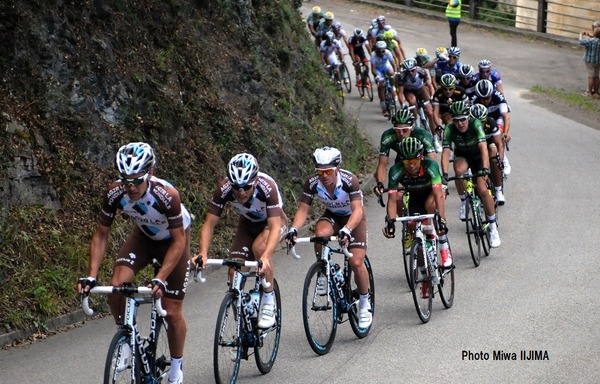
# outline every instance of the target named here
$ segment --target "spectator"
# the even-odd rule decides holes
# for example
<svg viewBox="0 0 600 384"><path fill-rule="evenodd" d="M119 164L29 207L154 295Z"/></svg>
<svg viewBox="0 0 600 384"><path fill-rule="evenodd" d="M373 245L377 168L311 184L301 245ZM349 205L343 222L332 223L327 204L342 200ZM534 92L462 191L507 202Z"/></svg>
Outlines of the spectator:
<svg viewBox="0 0 600 384"><path fill-rule="evenodd" d="M462 0L448 0L448 5L447 5L445 13L448 19L450 31L451 38L451 42L450 46L454 47L458 46L457 39L457 28L460 22L461 16L461 12Z"/></svg>
<svg viewBox="0 0 600 384"><path fill-rule="evenodd" d="M583 94L586 96L595 97L595 98L599 97L600 87L600 22L595 22L592 26L592 34L586 31L581 31L579 38L579 43L584 46L585 50L583 57L588 73L588 90Z"/></svg>

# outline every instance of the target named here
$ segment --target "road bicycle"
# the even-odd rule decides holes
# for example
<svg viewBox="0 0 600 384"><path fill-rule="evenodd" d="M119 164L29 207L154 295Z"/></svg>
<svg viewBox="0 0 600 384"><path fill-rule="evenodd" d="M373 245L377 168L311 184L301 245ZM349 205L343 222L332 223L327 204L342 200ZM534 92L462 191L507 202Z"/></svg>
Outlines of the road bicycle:
<svg viewBox="0 0 600 384"><path fill-rule="evenodd" d="M296 239L295 243L313 243L322 245L321 259L316 261L308 270L304 283L302 301L302 308L304 329L309 345L316 354L321 355L327 354L331 350L335 337L338 325L348 320L355 335L360 338L366 337L372 326L364 328L359 327L358 305L359 295L348 260L352 255L345 247L334 248L329 243L333 241L337 241L337 237L302 237ZM369 299L372 315L375 310L375 289L371 264L366 254L364 262L369 278ZM343 254L344 258L341 266L332 259L333 254ZM294 246L289 249L294 257L299 258ZM323 277L327 281L324 285Z"/></svg>
<svg viewBox="0 0 600 384"><path fill-rule="evenodd" d="M276 280L272 283L276 306L275 323L270 329L260 329L257 324L259 315L260 299L264 288L269 288L270 284L260 277L258 272L262 264L260 261L246 261L231 259L207 259L207 265L227 266L233 271L231 281L229 274L227 283L228 289L222 301L218 314L214 338L213 360L215 380L219 384L232 384L236 382L238 376L241 359L247 360L253 353L257 367L262 374L267 374L272 368L277 356L281 333L281 300L279 288ZM246 289L246 281L254 277L254 283L250 289ZM200 273L195 279L204 281ZM252 269L249 271L241 271L244 267Z"/></svg>
<svg viewBox="0 0 600 384"><path fill-rule="evenodd" d="M340 67L340 74L342 78L342 83L347 92L347 93L351 93L352 86L352 82L350 77L350 73L346 64L342 59Z"/></svg>
<svg viewBox="0 0 600 384"><path fill-rule="evenodd" d="M470 169L462 176L457 176L449 177L448 180L465 180L466 202L465 214L466 231L470 251L475 267L480 265L482 252L486 256L490 254L489 222L483 219L486 217L481 199L476 190L474 180L483 175L473 175ZM494 194L490 191L490 185L488 182L488 191L495 200Z"/></svg>
<svg viewBox="0 0 600 384"><path fill-rule="evenodd" d="M360 82L360 86L356 86L361 97L365 97L365 93L371 102L372 102L374 98L372 83L370 72L367 65L364 62L360 61L359 64Z"/></svg>
<svg viewBox="0 0 600 384"><path fill-rule="evenodd" d="M388 118L390 121L395 114L397 110L397 105L394 96L394 86L392 82L393 77L387 76L385 78L385 86L384 95L385 105L387 109L388 113Z"/></svg>
<svg viewBox="0 0 600 384"><path fill-rule="evenodd" d="M167 337L168 325L164 318L167 314L161 304L161 300L152 298L152 289L144 286L136 287L131 284L124 284L120 286L96 286L88 292L92 294L114 294L119 293L125 295L125 309L122 323L111 340L105 364L103 384L132 383L166 383L171 363ZM136 322L138 307L145 303L152 303L150 318L150 331L147 337L142 337ZM89 316L94 315L94 311L89 305L89 294L84 294L81 301L81 305L85 314Z"/></svg>
<svg viewBox="0 0 600 384"><path fill-rule="evenodd" d="M427 323L431 317L433 297L438 293L445 308L449 308L453 305L455 283L454 282L454 264L449 267L444 267L441 262L441 257L439 251L439 242L434 225L424 225L423 221L432 219L440 226L440 217L437 211L433 214L418 214L399 217L391 220L395 222L401 222L403 226L403 253L406 245L407 236L410 236L410 250L407 264L405 259L405 268L417 314L423 323ZM414 225L414 232L408 228L410 224ZM425 230L432 233L426 235ZM452 252L448 241L449 251Z"/></svg>
<svg viewBox="0 0 600 384"><path fill-rule="evenodd" d="M326 68L329 72L329 78L330 76L332 82L335 86L337 94L340 98L343 106L345 99L345 94L342 87L341 74L337 71L336 70L337 66L327 65Z"/></svg>
<svg viewBox="0 0 600 384"><path fill-rule="evenodd" d="M416 123L415 126L422 129L426 130L427 132L431 132L430 129L429 121L425 112L425 108L422 100L418 97L416 97L417 105L410 106L409 109L414 111L416 109L417 112L415 114L416 120L415 118Z"/></svg>

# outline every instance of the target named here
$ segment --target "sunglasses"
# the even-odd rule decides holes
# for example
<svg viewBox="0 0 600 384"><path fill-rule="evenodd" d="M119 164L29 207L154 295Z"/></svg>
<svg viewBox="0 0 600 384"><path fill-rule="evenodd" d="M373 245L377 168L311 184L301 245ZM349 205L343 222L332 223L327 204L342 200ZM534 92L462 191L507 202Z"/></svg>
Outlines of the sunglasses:
<svg viewBox="0 0 600 384"><path fill-rule="evenodd" d="M485 74L492 72L489 70L481 70L478 72Z"/></svg>
<svg viewBox="0 0 600 384"><path fill-rule="evenodd" d="M417 165L420 160L421 160L420 157L416 157L418 158L410 159L403 159L402 161L404 165Z"/></svg>
<svg viewBox="0 0 600 384"><path fill-rule="evenodd" d="M325 169L317 168L315 170L317 175L322 176L324 175L331 176L334 174L336 168L334 167L332 168L323 168Z"/></svg>
<svg viewBox="0 0 600 384"><path fill-rule="evenodd" d="M448 57L452 59L458 59L459 57L460 56L449 55Z"/></svg>
<svg viewBox="0 0 600 384"><path fill-rule="evenodd" d="M147 173L142 176L137 178L127 178L121 177L120 180L125 186L138 186L148 179L148 173Z"/></svg>
<svg viewBox="0 0 600 384"><path fill-rule="evenodd" d="M464 122L468 120L468 118L466 117L461 117L457 118L453 118L452 120L455 122Z"/></svg>
<svg viewBox="0 0 600 384"><path fill-rule="evenodd" d="M412 130L413 127L411 126L406 127L402 127L394 126L394 129L397 130L404 131L408 131Z"/></svg>
<svg viewBox="0 0 600 384"><path fill-rule="evenodd" d="M242 190L246 191L250 190L253 186L253 183L249 183L251 184L242 185L232 184L232 189L233 189L237 191Z"/></svg>
<svg viewBox="0 0 600 384"><path fill-rule="evenodd" d="M455 89L455 87L442 87L443 91L452 91L452 93Z"/></svg>

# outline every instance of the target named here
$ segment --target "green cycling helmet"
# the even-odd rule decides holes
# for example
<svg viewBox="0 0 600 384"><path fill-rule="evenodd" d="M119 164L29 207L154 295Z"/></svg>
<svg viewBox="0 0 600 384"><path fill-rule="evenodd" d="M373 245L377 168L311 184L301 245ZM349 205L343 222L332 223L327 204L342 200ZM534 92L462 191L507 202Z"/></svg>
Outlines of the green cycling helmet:
<svg viewBox="0 0 600 384"><path fill-rule="evenodd" d="M440 81L440 85L444 88L454 88L456 85L456 78L453 74L449 73L442 75Z"/></svg>
<svg viewBox="0 0 600 384"><path fill-rule="evenodd" d="M395 124L408 124L412 125L414 122L414 116L412 112L406 108L404 108L396 111L394 115L392 117L392 123Z"/></svg>
<svg viewBox="0 0 600 384"><path fill-rule="evenodd" d="M452 116L468 116L470 112L470 106L468 102L462 101L456 101L451 104L450 109Z"/></svg>
<svg viewBox="0 0 600 384"><path fill-rule="evenodd" d="M405 159L413 159L418 157L422 155L423 149L423 144L417 138L413 137L409 137L404 139L400 142L400 152L401 156Z"/></svg>

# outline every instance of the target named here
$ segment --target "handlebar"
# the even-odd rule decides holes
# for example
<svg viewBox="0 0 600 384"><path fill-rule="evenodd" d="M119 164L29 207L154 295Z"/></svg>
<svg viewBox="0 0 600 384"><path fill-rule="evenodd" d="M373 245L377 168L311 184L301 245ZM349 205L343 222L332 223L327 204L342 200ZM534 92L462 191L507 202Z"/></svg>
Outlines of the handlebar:
<svg viewBox="0 0 600 384"><path fill-rule="evenodd" d="M328 236L322 237L314 236L312 237L300 237L296 239L294 246L290 247L290 251L295 258L299 259L302 257L296 253L295 248L295 244L300 243L317 243L322 245L327 246L330 241L339 241L337 236L326 237ZM339 251L349 258L350 258L354 255L348 251L347 247L340 247L340 249L335 251Z"/></svg>
<svg viewBox="0 0 600 384"><path fill-rule="evenodd" d="M262 264L261 260L256 261L252 261L229 259L207 259L207 265L226 266L237 269L243 267L254 268L257 272L261 268ZM268 288L272 285L263 277L261 277L261 284L263 288Z"/></svg>
<svg viewBox="0 0 600 384"><path fill-rule="evenodd" d="M89 293L100 294L106 294L121 293L126 295L133 296L136 294L143 297L151 297L152 293L152 288L142 286L138 287L128 286L96 286L87 293L82 295L81 306L85 314L89 316L93 316L95 312L89 305ZM167 312L163 309L161 299L159 298L153 300L158 314L162 317L166 317Z"/></svg>

